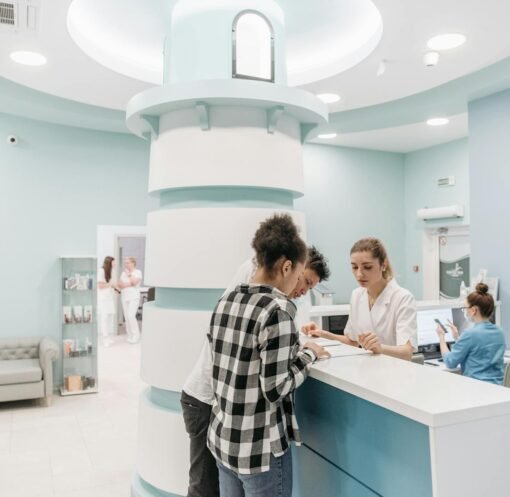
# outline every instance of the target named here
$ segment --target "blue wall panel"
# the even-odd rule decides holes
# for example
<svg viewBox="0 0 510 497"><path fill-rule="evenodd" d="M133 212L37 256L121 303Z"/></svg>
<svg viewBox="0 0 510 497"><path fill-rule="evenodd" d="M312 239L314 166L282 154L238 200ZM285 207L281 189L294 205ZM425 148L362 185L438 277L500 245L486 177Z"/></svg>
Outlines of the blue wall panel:
<svg viewBox="0 0 510 497"><path fill-rule="evenodd" d="M313 379L308 379L297 393L297 414L305 445L322 456L335 466L376 493L385 497L432 497L432 490L429 433L428 427Z"/></svg>

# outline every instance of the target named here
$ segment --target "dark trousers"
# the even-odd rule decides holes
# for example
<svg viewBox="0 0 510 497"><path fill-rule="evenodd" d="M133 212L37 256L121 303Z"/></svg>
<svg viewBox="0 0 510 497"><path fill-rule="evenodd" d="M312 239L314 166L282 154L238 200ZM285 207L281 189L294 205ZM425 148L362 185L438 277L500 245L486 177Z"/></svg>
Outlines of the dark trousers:
<svg viewBox="0 0 510 497"><path fill-rule="evenodd" d="M186 430L190 439L190 461L189 484L187 497L219 497L219 482L218 471L216 461L207 447L207 433L210 421L211 411L211 406L183 392L181 398L181 403Z"/></svg>

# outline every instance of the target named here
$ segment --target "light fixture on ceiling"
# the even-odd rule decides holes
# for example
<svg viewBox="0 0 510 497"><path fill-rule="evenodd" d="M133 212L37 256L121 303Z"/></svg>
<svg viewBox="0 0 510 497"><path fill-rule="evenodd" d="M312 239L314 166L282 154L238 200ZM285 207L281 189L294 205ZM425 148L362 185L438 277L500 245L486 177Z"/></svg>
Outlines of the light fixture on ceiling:
<svg viewBox="0 0 510 497"><path fill-rule="evenodd" d="M40 66L46 64L47 60L45 56L41 54L35 52L27 51L15 51L10 54L10 58L15 62L20 64L32 66Z"/></svg>
<svg viewBox="0 0 510 497"><path fill-rule="evenodd" d="M441 126L445 125L449 123L449 119L445 117L439 117L437 118L433 118L429 119L426 121L427 125L432 126Z"/></svg>
<svg viewBox="0 0 510 497"><path fill-rule="evenodd" d="M438 35L428 40L427 46L432 50L449 50L458 47L462 45L466 42L466 38L463 34L457 33L445 33L447 34Z"/></svg>
<svg viewBox="0 0 510 497"><path fill-rule="evenodd" d="M423 61L424 65L428 67L432 67L436 65L437 65L439 58L439 53L434 51L429 51L424 54Z"/></svg>
<svg viewBox="0 0 510 497"><path fill-rule="evenodd" d="M321 94L317 94L316 96L322 101L327 104L330 104L338 102L341 98L339 95L332 93L325 93Z"/></svg>
<svg viewBox="0 0 510 497"><path fill-rule="evenodd" d="M331 133L319 134L318 137L320 139L332 139L336 137L337 135L337 133L333 133L335 132Z"/></svg>

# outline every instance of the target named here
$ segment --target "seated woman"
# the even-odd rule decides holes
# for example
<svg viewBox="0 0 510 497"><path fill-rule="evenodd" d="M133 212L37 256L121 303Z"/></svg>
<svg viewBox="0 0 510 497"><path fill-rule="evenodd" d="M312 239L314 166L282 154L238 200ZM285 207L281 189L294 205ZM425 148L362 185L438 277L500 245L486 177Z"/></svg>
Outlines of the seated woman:
<svg viewBox="0 0 510 497"><path fill-rule="evenodd" d="M488 285L479 282L475 291L469 294L466 300L464 311L465 319L473 323L473 326L463 331L459 338L450 351L446 342L444 330L438 326L437 331L440 342L440 348L445 366L449 369L453 369L460 365L463 375L480 380L502 385L504 374L504 354L506 347L503 331L498 327L489 321L494 311L494 299L488 292ZM458 336L458 331L453 324L449 324L453 334Z"/></svg>

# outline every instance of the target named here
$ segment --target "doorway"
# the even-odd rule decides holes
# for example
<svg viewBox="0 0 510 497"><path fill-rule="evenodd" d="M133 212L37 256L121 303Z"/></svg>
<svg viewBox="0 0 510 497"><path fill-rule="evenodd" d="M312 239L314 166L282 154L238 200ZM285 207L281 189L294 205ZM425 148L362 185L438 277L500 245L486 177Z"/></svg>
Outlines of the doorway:
<svg viewBox="0 0 510 497"><path fill-rule="evenodd" d="M145 266L145 235L117 235L115 242L115 256L119 263L119 276L123 269L123 262L126 257L133 257L136 261L136 268L142 272L142 279L140 291L140 300L136 316L139 324L140 331L142 330L143 310L143 305L147 300L147 289L144 284ZM126 333L125 324L125 320L120 299L117 299L117 326L118 334L122 334Z"/></svg>

